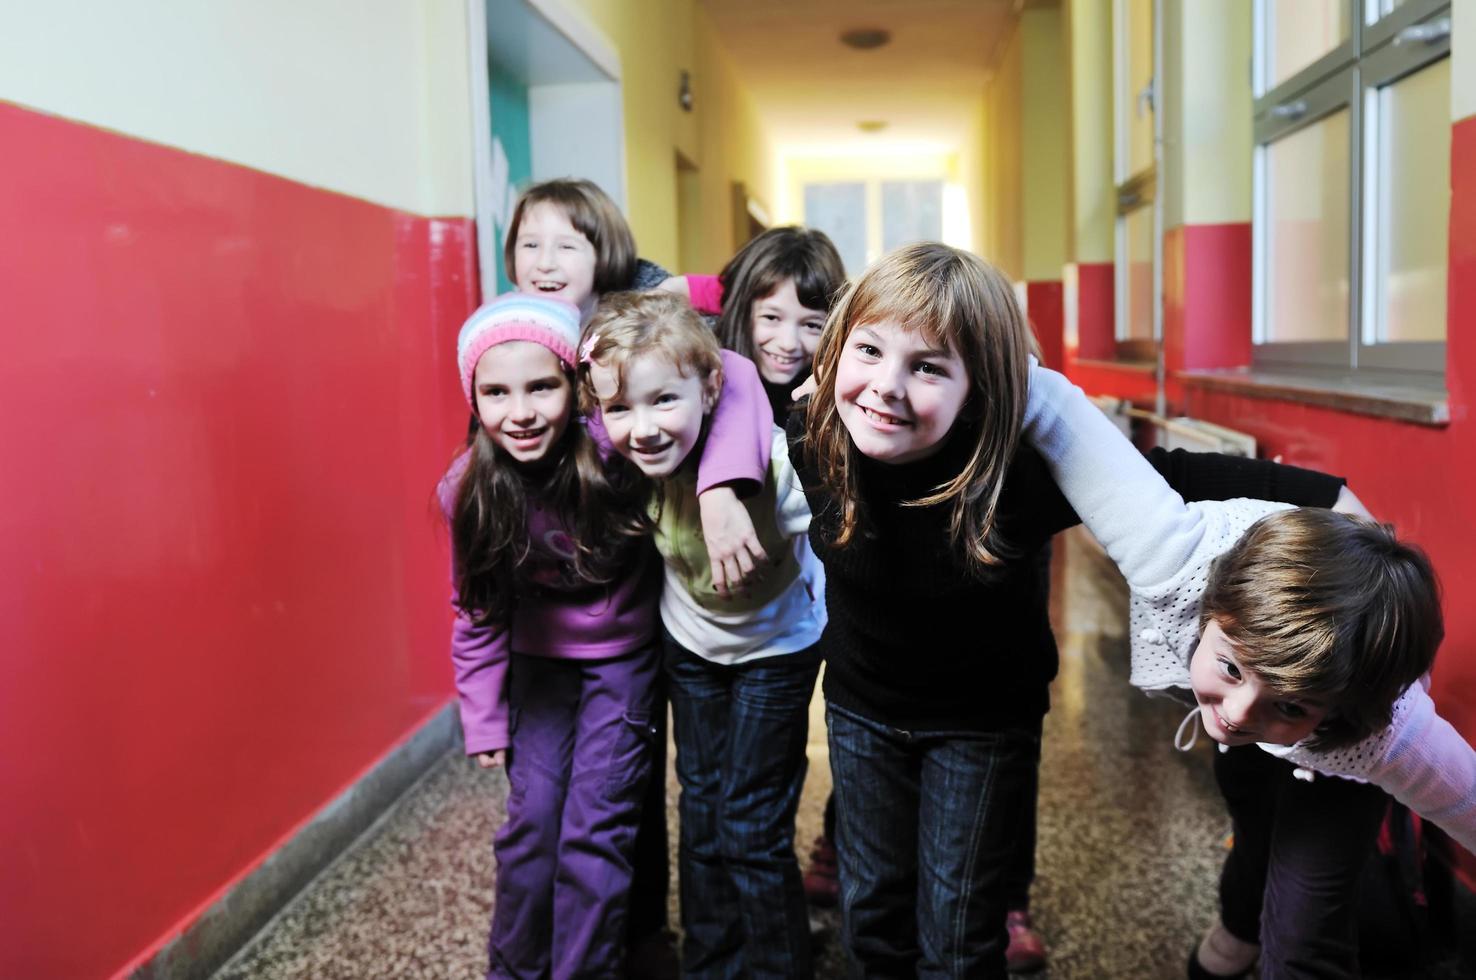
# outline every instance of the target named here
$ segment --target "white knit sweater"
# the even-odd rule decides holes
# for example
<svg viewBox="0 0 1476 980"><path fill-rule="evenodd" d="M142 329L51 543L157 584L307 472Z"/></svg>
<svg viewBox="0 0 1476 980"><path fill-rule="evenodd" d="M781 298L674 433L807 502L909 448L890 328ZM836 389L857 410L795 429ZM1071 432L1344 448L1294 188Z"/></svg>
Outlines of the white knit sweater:
<svg viewBox="0 0 1476 980"><path fill-rule="evenodd" d="M1201 602L1211 561L1234 544L1253 522L1288 505L1249 500L1185 503L1077 387L1060 374L1033 364L1024 436L1041 454L1064 495L1125 576L1130 588L1131 683L1148 691L1190 687L1189 663L1198 641ZM1396 701L1390 726L1354 745L1329 751L1263 744L1259 747L1304 769L1374 783L1446 831L1464 847L1476 853L1476 752L1436 710L1426 690L1427 682L1409 687Z"/></svg>

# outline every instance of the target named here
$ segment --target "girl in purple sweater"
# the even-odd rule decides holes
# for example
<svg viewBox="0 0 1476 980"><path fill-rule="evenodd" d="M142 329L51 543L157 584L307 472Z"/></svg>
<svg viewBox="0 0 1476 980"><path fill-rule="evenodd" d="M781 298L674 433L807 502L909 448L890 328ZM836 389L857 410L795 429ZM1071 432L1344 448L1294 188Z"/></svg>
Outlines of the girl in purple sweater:
<svg viewBox="0 0 1476 980"><path fill-rule="evenodd" d="M499 866L489 948L489 977L614 975L623 963L625 910L640 803L650 770L652 684L656 670L655 617L661 577L649 543L644 497L575 416L573 374L580 319L579 308L562 300L516 294L500 297L475 312L460 331L457 360L462 387L480 425L437 489L452 535L455 621L451 648L466 748L483 768L508 767L508 817L493 843ZM753 366L735 355L725 355L724 420L717 419L699 473L699 489L733 478L761 479L768 466L769 410Z"/></svg>

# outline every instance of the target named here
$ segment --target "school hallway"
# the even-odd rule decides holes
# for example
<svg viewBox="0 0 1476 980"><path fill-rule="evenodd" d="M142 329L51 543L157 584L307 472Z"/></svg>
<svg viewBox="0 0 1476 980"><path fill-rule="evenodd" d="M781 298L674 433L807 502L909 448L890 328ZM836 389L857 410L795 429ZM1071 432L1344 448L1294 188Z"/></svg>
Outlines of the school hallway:
<svg viewBox="0 0 1476 980"><path fill-rule="evenodd" d="M1216 881L1229 825L1210 770L1210 741L1202 737L1189 753L1176 752L1171 741L1183 714L1177 703L1150 699L1127 684L1126 593L1123 581L1090 536L1080 528L1058 536L1053 571L1052 615L1062 656L1043 739L1036 882L1032 892L1032 916L1049 944L1050 963L1041 980L1182 978L1187 951L1216 911ZM216 975L219 980L354 980L366 977L426 978L479 977L486 968L485 946L494 872L489 839L505 814L505 776L479 770L457 752L447 755L248 946ZM801 865L817 832L830 783L819 689L811 709L810 770L796 825ZM845 977L836 910L812 911L813 922L824 927L816 957L818 980ZM1463 974L1454 962L1391 977L1454 980ZM677 781L668 758L668 799L674 869ZM670 920L679 921L674 870Z"/></svg>

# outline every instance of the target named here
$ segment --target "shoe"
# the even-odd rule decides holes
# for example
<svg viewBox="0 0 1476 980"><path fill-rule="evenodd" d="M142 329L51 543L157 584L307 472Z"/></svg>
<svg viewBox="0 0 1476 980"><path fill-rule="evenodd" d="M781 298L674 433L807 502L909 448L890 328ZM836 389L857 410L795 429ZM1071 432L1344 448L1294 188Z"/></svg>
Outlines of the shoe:
<svg viewBox="0 0 1476 980"><path fill-rule="evenodd" d="M832 908L838 904L839 895L838 862L833 844L822 834L816 838L810 854L810 866L803 879L803 890L807 901L810 905L821 908Z"/></svg>
<svg viewBox="0 0 1476 980"><path fill-rule="evenodd" d="M1250 975L1250 968L1234 974L1226 975L1213 973L1203 966L1198 959L1198 947L1191 950L1187 966L1187 974L1188 980L1246 980Z"/></svg>
<svg viewBox="0 0 1476 980"><path fill-rule="evenodd" d="M1007 968L1012 973L1032 973L1044 968L1047 961L1047 951L1042 937L1035 931L1028 910L1013 910L1008 913L1006 925L1009 940L1005 955Z"/></svg>
<svg viewBox="0 0 1476 980"><path fill-rule="evenodd" d="M633 943L627 952L626 963L626 977L630 980L680 980L680 967L676 947L676 937L670 929L661 928L649 933Z"/></svg>

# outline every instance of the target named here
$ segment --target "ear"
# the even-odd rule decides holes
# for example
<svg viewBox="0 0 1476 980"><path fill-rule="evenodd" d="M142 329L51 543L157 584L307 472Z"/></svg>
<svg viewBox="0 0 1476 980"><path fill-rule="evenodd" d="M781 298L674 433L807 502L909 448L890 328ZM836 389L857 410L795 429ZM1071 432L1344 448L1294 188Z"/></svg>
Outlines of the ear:
<svg viewBox="0 0 1476 980"><path fill-rule="evenodd" d="M723 379L721 370L713 370L708 373L703 385L703 406L704 414L711 413L717 405L721 391Z"/></svg>

